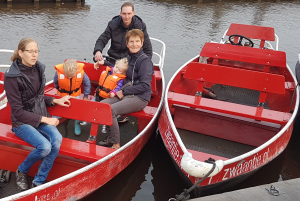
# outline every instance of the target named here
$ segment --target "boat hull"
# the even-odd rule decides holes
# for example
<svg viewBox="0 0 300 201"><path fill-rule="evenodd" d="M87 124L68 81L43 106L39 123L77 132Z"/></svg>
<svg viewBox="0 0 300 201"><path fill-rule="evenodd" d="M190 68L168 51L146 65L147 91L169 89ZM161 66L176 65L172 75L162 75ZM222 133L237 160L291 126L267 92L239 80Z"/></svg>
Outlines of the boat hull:
<svg viewBox="0 0 300 201"><path fill-rule="evenodd" d="M210 42L205 43L199 55L188 61L175 72L167 85L164 105L159 119L158 126L164 144L176 167L189 188L196 183L195 196L200 196L223 191L230 188L245 179L277 157L283 152L288 144L292 134L294 121L299 105L299 93L296 87L296 79L286 62L286 53L278 50L278 41L273 28L232 23L229 28L224 34L220 43ZM261 41L258 47L250 47L242 42L244 37ZM270 45L273 40L276 44L276 50ZM224 41L225 35L229 36L229 41ZM199 185L198 181L205 177L205 179ZM212 160L216 166L213 171ZM230 41L233 37L236 42Z"/></svg>
<svg viewBox="0 0 300 201"><path fill-rule="evenodd" d="M80 165L78 165L76 173L76 168L72 169L69 169L69 171L75 171L71 173L73 176L67 179L63 177L58 178L56 183L52 185L45 184L43 188L37 192L31 193L33 189L18 195L14 195L13 197L9 198L5 198L2 200L77 200L86 196L102 186L123 170L125 168L133 161L140 152L144 146L147 142L151 135L155 130L157 121L155 121L143 135L130 146L120 152L120 153L115 155L101 163L97 165L91 165L84 167L80 170ZM52 173L56 178L60 169L70 168L70 166L63 165L68 162L65 160L61 162L62 158L57 158L51 171L49 174L50 178ZM11 149L7 149L8 147L2 144L0 146L0 155L2 156L13 152ZM15 161L17 165L18 161Z"/></svg>
<svg viewBox="0 0 300 201"><path fill-rule="evenodd" d="M272 143L267 147L257 152L255 152L247 157L241 157L238 161L224 165L223 169L216 175L208 178L201 183L199 187L196 188L194 192L194 196L198 197L206 195L213 193L218 193L223 192L241 182L253 174L259 169L271 161L279 155L284 151L291 137L293 129L293 124L291 124L283 133L277 140ZM158 125L159 131L165 146L174 163L176 168L182 177L185 184L190 187L196 182L201 179L190 175L184 171L180 163L184 153L179 143L170 123L171 119L170 120L167 114L166 107L164 106L160 115ZM197 158L199 156L193 154L193 158Z"/></svg>

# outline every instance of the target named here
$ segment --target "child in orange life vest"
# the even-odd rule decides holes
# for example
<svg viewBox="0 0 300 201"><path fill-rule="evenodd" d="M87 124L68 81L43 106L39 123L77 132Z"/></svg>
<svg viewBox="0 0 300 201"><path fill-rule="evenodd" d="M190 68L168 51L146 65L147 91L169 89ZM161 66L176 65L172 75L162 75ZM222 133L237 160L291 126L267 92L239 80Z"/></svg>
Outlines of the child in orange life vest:
<svg viewBox="0 0 300 201"><path fill-rule="evenodd" d="M112 67L112 64L107 61L102 60L94 64L94 67L97 71L100 65L107 65L106 70L101 73L99 80L99 84L96 90L96 101L100 101L106 98L113 98L123 85L125 77L126 77L126 72L128 68L129 64L127 58L123 58L118 60L117 60L114 67ZM103 133L106 133L106 127L107 126L103 125L102 130Z"/></svg>
<svg viewBox="0 0 300 201"><path fill-rule="evenodd" d="M55 66L56 72L54 78L54 84L58 94L61 96L65 96L68 95L80 99L81 89L81 84L85 85L84 86L84 94L83 98L84 100L88 100L88 95L90 94L91 90L91 85L89 77L86 74L83 69L84 65L85 64L79 63L77 63L75 59L67 59L63 64L59 64ZM76 135L80 135L81 133L81 128L79 124L79 120L75 120L75 131L74 131Z"/></svg>

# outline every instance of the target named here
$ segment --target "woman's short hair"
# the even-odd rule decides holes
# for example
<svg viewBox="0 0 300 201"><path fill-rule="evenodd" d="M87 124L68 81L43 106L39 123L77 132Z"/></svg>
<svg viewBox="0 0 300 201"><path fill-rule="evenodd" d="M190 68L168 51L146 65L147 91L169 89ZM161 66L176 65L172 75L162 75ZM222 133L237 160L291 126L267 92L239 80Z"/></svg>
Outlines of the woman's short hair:
<svg viewBox="0 0 300 201"><path fill-rule="evenodd" d="M126 35L126 42L128 45L129 39L131 36L139 36L141 40L142 44L144 41L144 35L143 31L142 31L139 29L133 29L129 31L128 31Z"/></svg>
<svg viewBox="0 0 300 201"><path fill-rule="evenodd" d="M75 59L69 59L65 61L63 67L65 76L68 76L66 77L71 78L75 76L77 72L78 66L77 68L77 63Z"/></svg>
<svg viewBox="0 0 300 201"><path fill-rule="evenodd" d="M24 51L26 48L27 44L32 43L30 42L35 42L37 45L37 43L34 39L30 38L23 38L19 43L18 48L19 49L15 50L13 56L12 55L11 60L13 63L16 59L20 58L20 56L18 52L20 51L18 50Z"/></svg>

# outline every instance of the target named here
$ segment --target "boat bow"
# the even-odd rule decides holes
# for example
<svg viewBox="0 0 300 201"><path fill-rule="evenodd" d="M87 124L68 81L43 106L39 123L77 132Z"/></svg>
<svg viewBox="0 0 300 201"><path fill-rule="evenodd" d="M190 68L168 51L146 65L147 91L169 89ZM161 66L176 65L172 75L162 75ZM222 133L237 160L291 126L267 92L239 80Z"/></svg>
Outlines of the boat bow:
<svg viewBox="0 0 300 201"><path fill-rule="evenodd" d="M183 156L181 162L181 166L185 172L192 176L197 177L203 178L213 167L213 164L199 161L193 159L192 154L188 152L185 152ZM217 174L221 171L224 166L224 164L223 160L219 160L215 161L216 166L212 173L207 177L211 177Z"/></svg>

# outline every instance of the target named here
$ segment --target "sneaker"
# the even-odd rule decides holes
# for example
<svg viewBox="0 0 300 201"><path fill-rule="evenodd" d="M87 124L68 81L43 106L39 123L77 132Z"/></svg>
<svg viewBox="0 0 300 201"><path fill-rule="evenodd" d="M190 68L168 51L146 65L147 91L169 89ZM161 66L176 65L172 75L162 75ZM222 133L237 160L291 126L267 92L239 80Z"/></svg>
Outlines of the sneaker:
<svg viewBox="0 0 300 201"><path fill-rule="evenodd" d="M109 135L106 137L107 138L101 141L98 142L100 143L98 143L100 146L109 147L113 146L113 144L110 140L110 135Z"/></svg>
<svg viewBox="0 0 300 201"><path fill-rule="evenodd" d="M19 189L23 190L27 190L28 189L27 174L20 172L17 168L16 175L16 183Z"/></svg>
<svg viewBox="0 0 300 201"><path fill-rule="evenodd" d="M81 133L81 128L79 124L79 121L77 120L75 120L75 130L74 131L75 135L80 135Z"/></svg>
<svg viewBox="0 0 300 201"><path fill-rule="evenodd" d="M84 121L79 124L83 126L86 125L88 124L86 123L88 122Z"/></svg>
<svg viewBox="0 0 300 201"><path fill-rule="evenodd" d="M117 119L119 123L123 123L128 121L129 119L126 115L125 119L124 116L120 115L117 115Z"/></svg>
<svg viewBox="0 0 300 201"><path fill-rule="evenodd" d="M103 125L102 128L102 133L107 133L106 125Z"/></svg>
<svg viewBox="0 0 300 201"><path fill-rule="evenodd" d="M42 185L42 184L37 185L32 182L31 188L32 188Z"/></svg>

